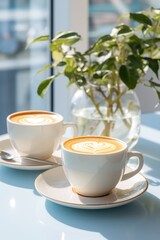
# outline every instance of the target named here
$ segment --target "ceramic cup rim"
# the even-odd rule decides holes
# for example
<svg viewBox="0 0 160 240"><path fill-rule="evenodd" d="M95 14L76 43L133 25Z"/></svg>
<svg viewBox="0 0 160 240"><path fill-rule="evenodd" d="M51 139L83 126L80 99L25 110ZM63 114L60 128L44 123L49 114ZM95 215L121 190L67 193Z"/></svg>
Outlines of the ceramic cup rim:
<svg viewBox="0 0 160 240"><path fill-rule="evenodd" d="M127 144L123 141L117 138L104 136L88 135L86 136L78 136L71 138L70 138L66 140L62 143L62 147L63 151L65 151L75 155L81 155L85 156L83 155L90 156L98 156L113 155L127 150ZM113 152L93 154L80 152L73 151L68 149L64 146L66 142L71 141L75 139L84 138L91 138L91 137L95 138L99 137L101 138L110 139L120 142L122 144L123 148L119 150Z"/></svg>
<svg viewBox="0 0 160 240"><path fill-rule="evenodd" d="M23 127L33 127L48 126L59 124L61 121L62 123L64 119L63 116L55 112L42 110L26 110L22 111L19 111L12 113L7 116L7 122L11 124ZM11 120L11 117L15 115L27 113L29 112L30 113L38 113L40 112L45 114L45 113L58 116L58 121L51 123L47 124L49 123L47 123L40 125L31 124L27 125L28 124L23 124L17 123Z"/></svg>

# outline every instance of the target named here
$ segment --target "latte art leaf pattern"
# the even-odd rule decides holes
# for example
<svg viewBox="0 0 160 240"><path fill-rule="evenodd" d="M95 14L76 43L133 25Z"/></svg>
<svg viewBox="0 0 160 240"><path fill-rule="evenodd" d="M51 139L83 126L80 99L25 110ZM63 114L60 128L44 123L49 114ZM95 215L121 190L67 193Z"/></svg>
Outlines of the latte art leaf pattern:
<svg viewBox="0 0 160 240"><path fill-rule="evenodd" d="M98 142L92 141L88 141L86 142L82 142L76 143L72 145L72 149L79 152L88 153L96 154L101 153L105 153L113 150L116 149L116 146L113 144L106 142Z"/></svg>

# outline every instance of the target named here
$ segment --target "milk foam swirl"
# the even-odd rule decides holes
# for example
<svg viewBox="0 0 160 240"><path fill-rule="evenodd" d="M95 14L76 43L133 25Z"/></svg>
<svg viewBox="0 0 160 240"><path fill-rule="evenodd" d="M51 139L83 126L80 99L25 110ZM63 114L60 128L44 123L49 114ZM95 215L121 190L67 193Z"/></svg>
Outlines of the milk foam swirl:
<svg viewBox="0 0 160 240"><path fill-rule="evenodd" d="M46 116L42 116L41 114L39 115L35 115L25 116L20 118L19 121L20 124L31 125L35 125L46 124L50 124L56 121L57 120L52 117Z"/></svg>
<svg viewBox="0 0 160 240"><path fill-rule="evenodd" d="M105 153L113 150L116 149L116 146L113 144L106 142L86 141L88 142L82 142L76 143L72 145L72 149L79 152L88 153L96 154L101 153Z"/></svg>

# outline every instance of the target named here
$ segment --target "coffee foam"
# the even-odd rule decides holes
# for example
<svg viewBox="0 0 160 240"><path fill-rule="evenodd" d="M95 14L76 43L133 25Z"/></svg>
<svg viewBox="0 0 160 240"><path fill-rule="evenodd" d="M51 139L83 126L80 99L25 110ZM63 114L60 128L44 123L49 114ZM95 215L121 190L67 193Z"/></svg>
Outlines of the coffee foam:
<svg viewBox="0 0 160 240"><path fill-rule="evenodd" d="M113 138L112 140L112 138L96 136L81 136L83 137L78 137L71 139L67 140L64 144L64 147L69 150L75 152L85 154L102 154L116 152L121 150L124 149L125 146L119 141Z"/></svg>
<svg viewBox="0 0 160 240"><path fill-rule="evenodd" d="M115 150L116 148L117 147L113 144L106 142L90 141L85 141L87 142L83 142L77 143L72 145L72 149L79 152L89 153L96 154L101 153L105 153L109 151Z"/></svg>
<svg viewBox="0 0 160 240"><path fill-rule="evenodd" d="M51 124L58 121L59 120L57 116L55 115L42 113L38 113L34 112L36 113L29 113L17 114L16 116L16 114L10 117L10 120L17 123L24 125L40 125Z"/></svg>

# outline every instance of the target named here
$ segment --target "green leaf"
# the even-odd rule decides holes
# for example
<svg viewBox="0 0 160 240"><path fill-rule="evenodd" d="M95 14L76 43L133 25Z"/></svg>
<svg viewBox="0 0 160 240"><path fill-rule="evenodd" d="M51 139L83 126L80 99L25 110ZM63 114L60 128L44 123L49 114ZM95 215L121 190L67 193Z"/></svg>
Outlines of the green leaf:
<svg viewBox="0 0 160 240"><path fill-rule="evenodd" d="M37 74L39 74L50 68L52 68L52 64L48 64L44 66L44 67L37 71Z"/></svg>
<svg viewBox="0 0 160 240"><path fill-rule="evenodd" d="M85 65L85 64L87 61L84 55L83 54L79 52L75 52L74 55L75 58L77 62L79 62L84 65Z"/></svg>
<svg viewBox="0 0 160 240"><path fill-rule="evenodd" d="M136 87L137 81L139 77L137 70L133 68L134 69L124 66L126 65L122 65L119 70L119 75L121 79L129 89L134 89Z"/></svg>
<svg viewBox="0 0 160 240"><path fill-rule="evenodd" d="M121 25L117 27L119 29L118 34L118 35L128 33L132 31L132 30L129 26L125 25Z"/></svg>
<svg viewBox="0 0 160 240"><path fill-rule="evenodd" d="M128 39L128 44L130 47L134 55L135 54L141 54L139 55L143 54L144 49L143 48L143 40L138 37L134 34Z"/></svg>
<svg viewBox="0 0 160 240"><path fill-rule="evenodd" d="M64 70L64 75L69 78L71 78L73 74L74 76L75 73L74 72L77 66L74 58L73 57L69 57L65 59L66 61L66 66Z"/></svg>
<svg viewBox="0 0 160 240"><path fill-rule="evenodd" d="M49 39L49 35L43 35L45 36L40 36L32 40L30 43L31 44L42 41L48 41Z"/></svg>
<svg viewBox="0 0 160 240"><path fill-rule="evenodd" d="M130 15L130 19L131 19L138 22L143 24L150 25L152 26L152 22L149 17L148 17L145 15L141 13L130 13L129 17Z"/></svg>
<svg viewBox="0 0 160 240"><path fill-rule="evenodd" d="M74 58L70 57L72 58L66 58L66 66L64 70L65 77L66 76L69 78L71 78L73 74L76 74L74 72L76 68L76 66Z"/></svg>
<svg viewBox="0 0 160 240"><path fill-rule="evenodd" d="M67 65L66 64L66 62L65 61L61 61L56 65L60 67Z"/></svg>
<svg viewBox="0 0 160 240"><path fill-rule="evenodd" d="M106 49L107 51L106 46L110 45L108 46L112 46L115 45L115 39L113 39L111 35L107 34L108 35L105 35L99 38L85 53L85 55L89 55L93 53L94 53L101 54L99 53L106 51Z"/></svg>
<svg viewBox="0 0 160 240"><path fill-rule="evenodd" d="M111 35L107 34L108 35L105 35L101 37L98 39L96 44L98 44L108 41L112 40L112 39Z"/></svg>
<svg viewBox="0 0 160 240"><path fill-rule="evenodd" d="M69 87L76 82L76 78L75 75L72 75L69 79L68 77L69 81L67 85L67 87Z"/></svg>
<svg viewBox="0 0 160 240"><path fill-rule="evenodd" d="M55 51L59 51L60 47L59 45L54 43L50 43L50 50L51 52Z"/></svg>
<svg viewBox="0 0 160 240"><path fill-rule="evenodd" d="M46 93L48 89L52 83L56 76L52 75L54 76L51 76L45 80L42 81L38 87L37 91L38 95L42 97L43 98Z"/></svg>
<svg viewBox="0 0 160 240"><path fill-rule="evenodd" d="M66 57L65 60L67 65L70 66L75 66L75 61L74 57L70 56L71 57Z"/></svg>
<svg viewBox="0 0 160 240"><path fill-rule="evenodd" d="M135 44L139 44L143 43L143 40L134 34L130 36L129 41L131 43Z"/></svg>
<svg viewBox="0 0 160 240"><path fill-rule="evenodd" d="M135 68L143 69L143 64L141 58L137 56L133 55L129 55L128 58L129 62L130 60L131 66L131 67L137 69Z"/></svg>
<svg viewBox="0 0 160 240"><path fill-rule="evenodd" d="M72 68L74 67L69 66L68 65L65 69L64 73L66 77L71 78L73 74L74 69Z"/></svg>
<svg viewBox="0 0 160 240"><path fill-rule="evenodd" d="M101 65L102 70L109 70L113 68L115 68L115 58L114 57L110 57L110 58L104 61Z"/></svg>
<svg viewBox="0 0 160 240"><path fill-rule="evenodd" d="M81 37L78 33L74 32L64 32L59 34L54 38L52 40L52 44L56 45L60 45L61 46L62 44L70 46L71 45L72 45L81 39Z"/></svg>
<svg viewBox="0 0 160 240"><path fill-rule="evenodd" d="M158 60L149 58L145 58L148 62L148 64L150 68L155 74L157 77L158 78L159 65Z"/></svg>
<svg viewBox="0 0 160 240"><path fill-rule="evenodd" d="M57 51L53 51L52 54L52 58L55 62L57 64L63 60L63 56L64 56L62 52Z"/></svg>
<svg viewBox="0 0 160 240"><path fill-rule="evenodd" d="M56 36L53 40L61 38L65 38L64 39L75 37L73 38L79 38L80 40L81 37L78 33L70 31L66 32L62 32L56 35Z"/></svg>

